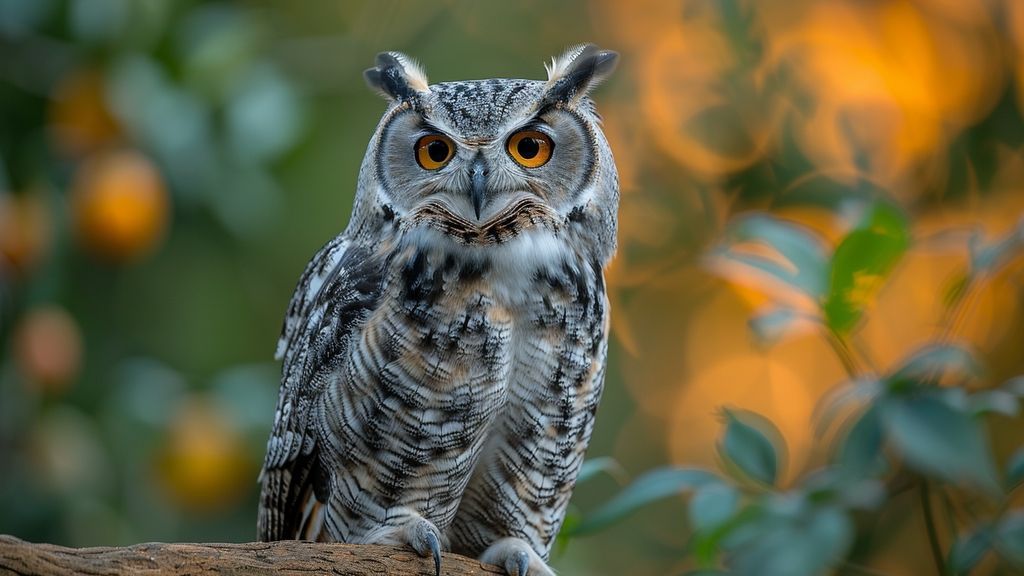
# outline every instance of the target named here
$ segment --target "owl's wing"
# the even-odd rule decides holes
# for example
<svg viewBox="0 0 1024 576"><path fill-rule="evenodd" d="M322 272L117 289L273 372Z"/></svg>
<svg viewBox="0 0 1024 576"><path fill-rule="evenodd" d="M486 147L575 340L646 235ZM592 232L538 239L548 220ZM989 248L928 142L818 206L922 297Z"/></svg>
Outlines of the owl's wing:
<svg viewBox="0 0 1024 576"><path fill-rule="evenodd" d="M288 307L275 353L275 359L280 360L288 356L285 365L287 366L291 358L291 353L297 350L295 342L304 330L310 309L317 300L324 286L340 271L338 265L350 244L343 233L337 236L320 248L308 263L299 280Z"/></svg>
<svg viewBox="0 0 1024 576"><path fill-rule="evenodd" d="M370 249L339 236L327 244L314 256L301 277L288 309L276 357L284 359L282 382L273 426L261 475L262 486L258 522L259 539L265 541L308 537L305 527L323 494L326 480L320 469L312 417L316 402L326 383L344 358L349 342L359 334L379 295L382 267Z"/></svg>

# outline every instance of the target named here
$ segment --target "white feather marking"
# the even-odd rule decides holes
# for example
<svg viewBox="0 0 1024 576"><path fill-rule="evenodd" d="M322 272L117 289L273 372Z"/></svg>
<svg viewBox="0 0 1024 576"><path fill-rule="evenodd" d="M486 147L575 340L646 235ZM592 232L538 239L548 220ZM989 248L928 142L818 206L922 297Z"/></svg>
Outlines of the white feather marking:
<svg viewBox="0 0 1024 576"><path fill-rule="evenodd" d="M419 246L439 246L446 250L458 252L463 251L468 255L487 254L493 263L492 278L495 291L494 296L500 302L507 305L517 305L532 297L531 286L535 272L544 264L560 261L565 252L572 250L549 229L539 228L525 230L514 238L503 243L481 246L460 244L444 234L432 228L419 228L411 231L410 235L405 238L404 243Z"/></svg>
<svg viewBox="0 0 1024 576"><path fill-rule="evenodd" d="M558 261L569 248L548 229L534 229L525 231L510 241L491 247L495 277L494 286L498 289L495 296L509 303L518 303L532 296L531 288L535 272L545 264Z"/></svg>
<svg viewBox="0 0 1024 576"><path fill-rule="evenodd" d="M349 241L341 241L330 247L325 247L326 252L318 252L313 258L312 263L324 258L329 261L316 275L305 272L298 290L302 290L301 295L297 290L292 299L301 298L303 303L298 316L290 316L286 318L286 329L279 339L275 353L275 360L281 360L285 356L291 337L297 326L302 320L302 316L318 299L325 282L341 273L341 269L336 270L349 245ZM305 290L301 287L305 283ZM309 323L308 317L305 323Z"/></svg>
<svg viewBox="0 0 1024 576"><path fill-rule="evenodd" d="M390 52L391 55L397 59L402 66L405 72L406 78L410 87L418 92L430 92L428 78L422 66L417 62L405 54L398 52Z"/></svg>
<svg viewBox="0 0 1024 576"><path fill-rule="evenodd" d="M545 63L545 68L548 75L548 85L552 84L564 75L568 70L573 61L581 54L587 44L577 44L569 48L561 55L557 57L553 57L550 63Z"/></svg>
<svg viewBox="0 0 1024 576"><path fill-rule="evenodd" d="M286 337L283 336L278 339L277 345L275 350L274 359L279 361L284 358L287 347L288 341Z"/></svg>

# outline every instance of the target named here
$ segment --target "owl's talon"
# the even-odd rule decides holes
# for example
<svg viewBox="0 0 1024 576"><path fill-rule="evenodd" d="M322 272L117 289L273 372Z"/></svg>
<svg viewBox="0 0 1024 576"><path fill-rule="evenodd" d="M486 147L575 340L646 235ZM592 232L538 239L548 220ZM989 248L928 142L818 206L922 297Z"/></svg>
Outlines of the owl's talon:
<svg viewBox="0 0 1024 576"><path fill-rule="evenodd" d="M434 560L435 568L435 576L440 576L441 572L441 551L440 542L436 534L433 531L429 532L427 537L429 546Z"/></svg>
<svg viewBox="0 0 1024 576"><path fill-rule="evenodd" d="M435 575L440 576L442 556L442 539L439 531L431 522L418 516L404 527L404 540L422 557L432 557L434 561Z"/></svg>
<svg viewBox="0 0 1024 576"><path fill-rule="evenodd" d="M527 576L529 568L529 563L530 559L528 553L521 551L515 554L514 558L516 562L517 576ZM513 558L509 558L509 562L513 561ZM507 571L508 567L506 567Z"/></svg>
<svg viewBox="0 0 1024 576"><path fill-rule="evenodd" d="M525 540L510 537L499 540L491 544L480 557L481 562L495 565L503 568L508 576L554 576L554 572L546 565L544 561Z"/></svg>

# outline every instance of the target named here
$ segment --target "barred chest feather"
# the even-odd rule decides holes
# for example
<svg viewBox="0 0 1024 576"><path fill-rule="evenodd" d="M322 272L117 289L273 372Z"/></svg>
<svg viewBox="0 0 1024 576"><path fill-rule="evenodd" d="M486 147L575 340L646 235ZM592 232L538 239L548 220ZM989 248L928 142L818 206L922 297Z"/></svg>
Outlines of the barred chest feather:
<svg viewBox="0 0 1024 576"><path fill-rule="evenodd" d="M407 235L396 244L379 250L391 250L378 302L340 375L353 386L327 386L321 421L330 424L322 436L332 440L325 457L352 472L351 479L331 491L343 521L336 524L334 538L355 542L371 532L378 519L413 510L445 530L453 524L472 527L472 533L458 535L458 542L485 544L487 519L472 516L494 509L494 500L553 512L523 519L540 524L523 533L543 535L539 549L554 537L588 440L600 392L606 332L606 304L600 267L584 260L546 230L530 231L502 244L485 247L458 245L432 230ZM490 500L490 506L473 506L474 497ZM468 518L459 523L461 497Z"/></svg>

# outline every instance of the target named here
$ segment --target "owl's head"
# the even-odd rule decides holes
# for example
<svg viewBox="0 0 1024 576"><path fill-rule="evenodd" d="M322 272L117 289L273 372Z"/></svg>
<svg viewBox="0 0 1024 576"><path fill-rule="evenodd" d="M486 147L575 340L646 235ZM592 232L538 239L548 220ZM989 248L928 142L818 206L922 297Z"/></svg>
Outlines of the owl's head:
<svg viewBox="0 0 1024 576"><path fill-rule="evenodd" d="M421 68L406 56L393 52L379 54L375 66L364 73L368 84L391 102L371 141L362 168L355 218L381 214L405 227L431 227L465 244L501 243L533 227L566 227L590 218L590 224L604 225L613 240L619 187L611 153L588 93L614 70L618 54L589 45L576 46L547 65L548 80L494 79L430 84Z"/></svg>

